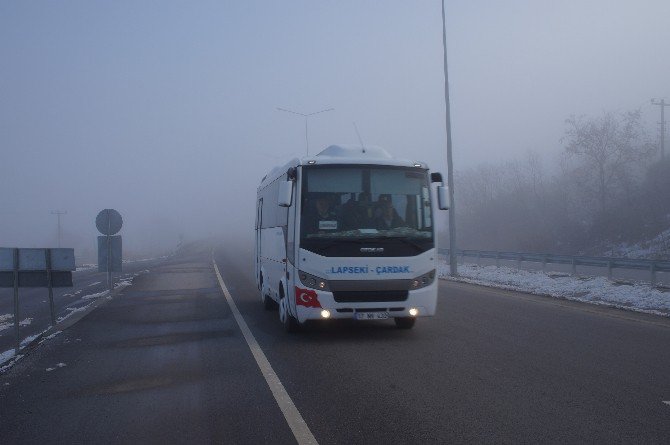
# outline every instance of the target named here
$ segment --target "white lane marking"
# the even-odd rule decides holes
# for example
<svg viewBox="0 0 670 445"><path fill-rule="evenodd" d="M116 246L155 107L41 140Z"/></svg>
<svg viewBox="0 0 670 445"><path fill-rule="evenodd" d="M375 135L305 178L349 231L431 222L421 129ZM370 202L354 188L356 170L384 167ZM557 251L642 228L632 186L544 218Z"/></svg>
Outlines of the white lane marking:
<svg viewBox="0 0 670 445"><path fill-rule="evenodd" d="M228 290L222 278L215 260L212 258L213 263L219 284L248 345L270 389L298 443L299 444L313 444L318 445L318 443L287 392L282 384L239 311Z"/></svg>

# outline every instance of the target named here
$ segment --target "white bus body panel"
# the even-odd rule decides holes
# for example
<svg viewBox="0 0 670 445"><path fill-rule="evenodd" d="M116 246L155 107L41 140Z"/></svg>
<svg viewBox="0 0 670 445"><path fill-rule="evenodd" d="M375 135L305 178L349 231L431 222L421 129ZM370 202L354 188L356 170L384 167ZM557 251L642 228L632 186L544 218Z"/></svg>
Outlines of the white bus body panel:
<svg viewBox="0 0 670 445"><path fill-rule="evenodd" d="M283 231L281 227L272 227L260 230L260 240L262 248L260 258L260 272L263 277L263 285L265 294L270 295L274 300L279 301L278 294L279 290L278 285L285 275L286 265L286 255Z"/></svg>

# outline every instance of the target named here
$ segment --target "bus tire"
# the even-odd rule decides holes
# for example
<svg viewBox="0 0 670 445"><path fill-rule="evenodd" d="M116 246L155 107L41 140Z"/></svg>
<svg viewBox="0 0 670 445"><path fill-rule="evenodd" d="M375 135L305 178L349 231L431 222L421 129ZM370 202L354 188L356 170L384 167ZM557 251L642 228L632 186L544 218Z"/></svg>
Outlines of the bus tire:
<svg viewBox="0 0 670 445"><path fill-rule="evenodd" d="M284 328L287 333L296 333L300 331L301 329L301 325L297 320L296 318L289 314L284 324Z"/></svg>
<svg viewBox="0 0 670 445"><path fill-rule="evenodd" d="M288 307L288 298L284 297L283 288L280 288L280 292L279 315L280 321L283 325L284 329L287 333L294 333L299 331L301 326L297 319L290 314Z"/></svg>
<svg viewBox="0 0 670 445"><path fill-rule="evenodd" d="M263 301L264 309L267 311L272 311L277 310L278 306L276 302L268 295L263 295Z"/></svg>
<svg viewBox="0 0 670 445"><path fill-rule="evenodd" d="M417 318L411 317L395 317L394 320L397 328L400 329L410 329L414 326L416 319Z"/></svg>
<svg viewBox="0 0 670 445"><path fill-rule="evenodd" d="M264 294L264 282L262 272L259 277L260 289L260 294L263 305L265 310L269 311L276 310L278 306L276 302L271 298L269 294Z"/></svg>

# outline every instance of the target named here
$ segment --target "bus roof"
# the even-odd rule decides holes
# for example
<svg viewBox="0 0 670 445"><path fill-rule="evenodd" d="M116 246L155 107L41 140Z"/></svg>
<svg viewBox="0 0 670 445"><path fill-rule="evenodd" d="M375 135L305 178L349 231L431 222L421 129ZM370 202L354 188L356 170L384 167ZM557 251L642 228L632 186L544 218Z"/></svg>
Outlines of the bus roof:
<svg viewBox="0 0 670 445"><path fill-rule="evenodd" d="M382 148L377 146L343 145L331 145L316 155L304 157L300 159L295 158L283 165L274 168L262 179L259 189L263 187L285 173L288 168L303 165L346 164L384 165L395 166L416 167L428 169L428 167L425 163L418 161L413 161L395 158Z"/></svg>

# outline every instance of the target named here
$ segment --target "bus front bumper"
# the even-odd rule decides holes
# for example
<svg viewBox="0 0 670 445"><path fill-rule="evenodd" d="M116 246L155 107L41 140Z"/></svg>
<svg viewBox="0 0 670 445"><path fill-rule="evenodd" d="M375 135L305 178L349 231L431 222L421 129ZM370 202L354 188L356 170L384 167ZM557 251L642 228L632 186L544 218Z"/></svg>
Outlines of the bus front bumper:
<svg viewBox="0 0 670 445"><path fill-rule="evenodd" d="M296 306L297 312L297 318L300 323L309 320L341 319L372 320L405 317L419 317L434 316L436 309L437 281L424 288L410 291L406 300L402 301L360 302L336 302L331 292L311 290L316 293L317 299L311 301L310 307L306 307L299 304Z"/></svg>

